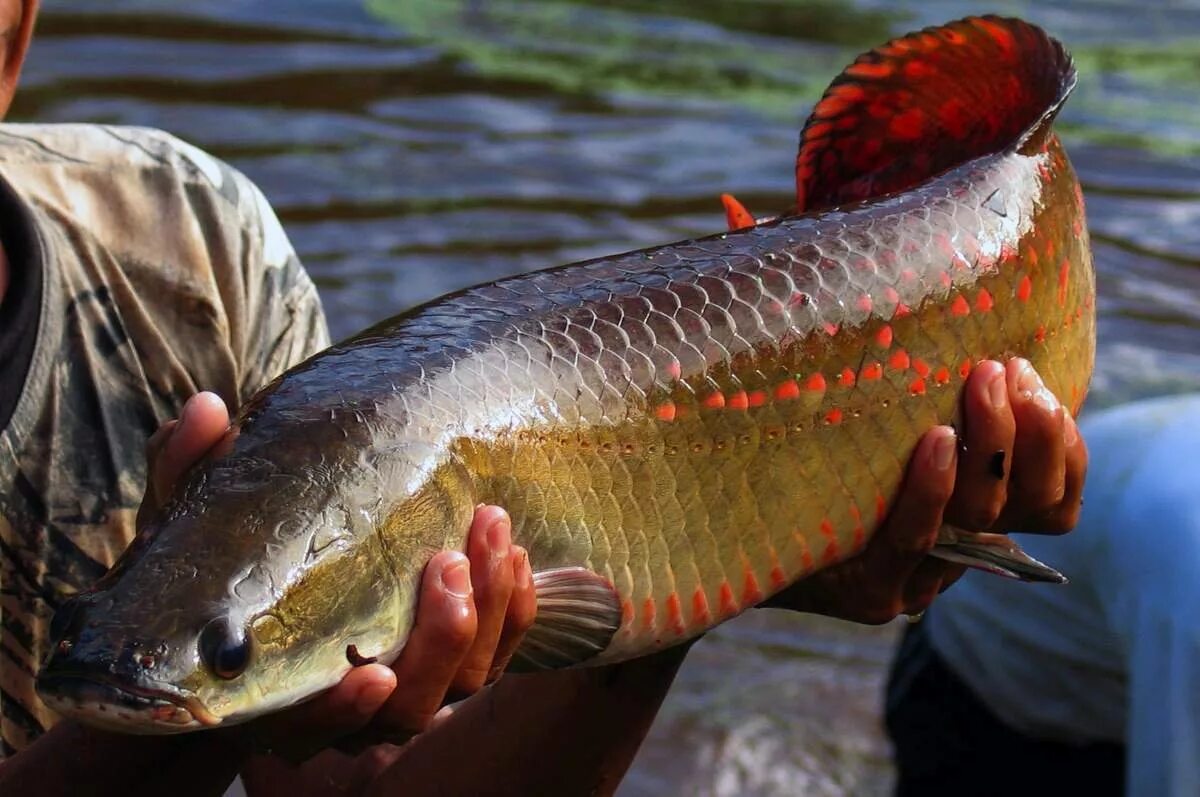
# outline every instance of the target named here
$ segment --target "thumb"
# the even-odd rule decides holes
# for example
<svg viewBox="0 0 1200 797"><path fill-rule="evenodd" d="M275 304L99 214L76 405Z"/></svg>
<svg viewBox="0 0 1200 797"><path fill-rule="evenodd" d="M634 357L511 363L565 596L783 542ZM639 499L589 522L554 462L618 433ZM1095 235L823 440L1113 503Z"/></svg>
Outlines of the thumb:
<svg viewBox="0 0 1200 797"><path fill-rule="evenodd" d="M179 419L164 423L147 444L147 491L143 504L143 512L156 510L167 498L187 470L204 456L225 434L229 426L229 414L223 400L213 392L200 392L190 398L184 406Z"/></svg>

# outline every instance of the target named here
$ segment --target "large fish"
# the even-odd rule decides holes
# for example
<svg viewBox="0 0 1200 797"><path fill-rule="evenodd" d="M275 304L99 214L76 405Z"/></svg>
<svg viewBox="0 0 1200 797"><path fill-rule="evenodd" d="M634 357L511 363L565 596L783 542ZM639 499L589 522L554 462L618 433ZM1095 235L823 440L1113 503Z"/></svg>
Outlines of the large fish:
<svg viewBox="0 0 1200 797"><path fill-rule="evenodd" d="M835 80L806 123L797 162L797 207L778 219L731 232L505 279L431 302L342 342L285 373L241 408L228 446L190 474L177 494L100 584L66 603L55 619L55 649L38 678L41 695L60 712L127 731L161 733L239 722L308 698L343 678L356 655L391 661L406 643L422 568L437 550L462 547L475 505L491 501L507 508L536 573L540 613L516 659L526 669L629 659L693 637L813 572L857 554L875 533L922 432L955 419L963 381L979 359L1028 356L1066 406L1076 412L1086 391L1094 353L1094 282L1080 186L1050 125L1075 82L1071 60L1059 43L1024 22L987 16L904 36L860 57ZM959 533L945 538L939 552L1036 578L1045 572L1018 554Z"/></svg>

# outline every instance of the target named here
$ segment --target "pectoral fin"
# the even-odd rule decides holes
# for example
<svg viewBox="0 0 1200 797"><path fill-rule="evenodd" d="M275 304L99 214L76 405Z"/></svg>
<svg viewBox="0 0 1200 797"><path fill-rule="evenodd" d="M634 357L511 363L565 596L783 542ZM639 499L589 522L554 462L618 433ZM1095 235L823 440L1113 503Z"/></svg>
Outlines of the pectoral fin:
<svg viewBox="0 0 1200 797"><path fill-rule="evenodd" d="M534 624L527 632L509 667L509 671L524 672L570 667L590 659L606 648L621 623L621 607L617 592L607 580L584 568L573 567L555 569L534 573L534 582L537 599L537 615Z"/></svg>
<svg viewBox="0 0 1200 797"><path fill-rule="evenodd" d="M940 530L937 543L931 552L933 556L1006 577L1024 581L1051 583L1066 583L1068 579L1058 571L1026 554L1012 538L1003 534L966 531L946 524Z"/></svg>

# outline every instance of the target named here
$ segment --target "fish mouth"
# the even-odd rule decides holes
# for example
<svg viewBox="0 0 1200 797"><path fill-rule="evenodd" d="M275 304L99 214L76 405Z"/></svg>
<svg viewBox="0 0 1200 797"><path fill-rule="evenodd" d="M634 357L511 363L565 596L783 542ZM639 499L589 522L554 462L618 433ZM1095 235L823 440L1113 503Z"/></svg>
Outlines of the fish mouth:
<svg viewBox="0 0 1200 797"><path fill-rule="evenodd" d="M37 689L44 702L61 715L72 717L92 725L126 733L159 734L179 733L217 726L222 719L215 715L195 696L169 684L139 685L116 681L97 674L61 672L41 675L37 682Z"/></svg>

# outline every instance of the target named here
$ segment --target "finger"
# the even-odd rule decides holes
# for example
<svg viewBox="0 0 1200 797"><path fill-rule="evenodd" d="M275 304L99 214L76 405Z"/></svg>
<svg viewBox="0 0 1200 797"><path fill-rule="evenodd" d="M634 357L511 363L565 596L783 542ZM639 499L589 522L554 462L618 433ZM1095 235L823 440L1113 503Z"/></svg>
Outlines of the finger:
<svg viewBox="0 0 1200 797"><path fill-rule="evenodd" d="M511 523L506 512L498 506L484 506L476 510L468 538L467 551L471 567L471 581L477 620L477 628L474 641L451 685L452 699L460 699L476 692L483 686L491 670L514 585L514 572L510 558L511 546Z"/></svg>
<svg viewBox="0 0 1200 797"><path fill-rule="evenodd" d="M883 527L864 552L867 556L881 560L877 569L881 573L887 573L895 588L895 595L902 595L904 586L913 572L935 544L945 508L954 490L957 459L957 437L953 429L939 425L924 435L913 454L903 487Z"/></svg>
<svg viewBox="0 0 1200 797"><path fill-rule="evenodd" d="M524 635L535 622L537 610L537 602L532 573L527 552L521 546L513 546L510 557L514 575L514 588L510 598L502 632L496 650L489 678L493 679L499 676L507 667L513 655L519 647Z"/></svg>
<svg viewBox="0 0 1200 797"><path fill-rule="evenodd" d="M968 380L963 395L963 450L959 457L954 493L947 511L947 521L971 530L989 529L995 523L1006 503L1009 467L1013 449L1016 427L1009 397L1005 367L994 361L985 361L976 368Z"/></svg>
<svg viewBox="0 0 1200 797"><path fill-rule="evenodd" d="M964 566L928 557L917 566L905 587L904 596L904 612L910 615L919 614L927 610L937 596L961 576L965 570Z"/></svg>
<svg viewBox="0 0 1200 797"><path fill-rule="evenodd" d="M470 561L459 552L441 552L432 559L425 571L413 630L397 662L393 665L398 686L376 716L373 726L383 734L400 737L424 730L440 707L455 676L472 645L476 634L477 620L472 597Z"/></svg>
<svg viewBox="0 0 1200 797"><path fill-rule="evenodd" d="M150 473L156 499L161 503L171 492L184 473L221 439L229 425L228 410L220 397L210 392L200 392L190 398L184 406L178 423L173 425L157 448L155 460Z"/></svg>
<svg viewBox="0 0 1200 797"><path fill-rule="evenodd" d="M1013 529L1039 531L1039 522L1064 499L1066 486L1066 443L1065 410L1028 361L1016 359L1009 363L1007 371L1010 397L1017 426L1009 491L1009 519Z"/></svg>
<svg viewBox="0 0 1200 797"><path fill-rule="evenodd" d="M1024 530L1052 534L1066 533L1077 526L1082 506L1083 491L1088 463L1088 450L1075 421L1068 412L1064 419L1064 440L1065 452L1063 497L1051 510L1040 516L1014 519L1012 526Z"/></svg>
<svg viewBox="0 0 1200 797"><path fill-rule="evenodd" d="M176 418L163 423L147 441L144 450L148 475L145 494L138 511L136 525L140 529L146 514L155 511L162 502L155 485L153 475L157 470L157 463L167 440L178 423Z"/></svg>
<svg viewBox="0 0 1200 797"><path fill-rule="evenodd" d="M295 707L250 723L245 727L256 749L270 751L292 760L302 760L339 739L365 727L384 705L397 686L397 676L391 669L381 664L370 664L352 669L337 685L312 700Z"/></svg>

